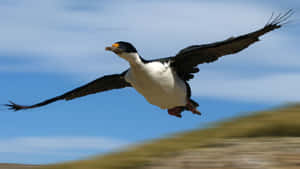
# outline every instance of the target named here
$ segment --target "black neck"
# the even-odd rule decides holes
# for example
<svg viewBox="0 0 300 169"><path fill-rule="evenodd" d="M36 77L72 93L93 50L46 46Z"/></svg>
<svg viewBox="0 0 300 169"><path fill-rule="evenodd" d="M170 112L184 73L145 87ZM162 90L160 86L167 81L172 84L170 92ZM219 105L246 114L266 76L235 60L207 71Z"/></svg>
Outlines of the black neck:
<svg viewBox="0 0 300 169"><path fill-rule="evenodd" d="M148 63L149 61L145 59L140 55L138 53L138 55L143 63Z"/></svg>

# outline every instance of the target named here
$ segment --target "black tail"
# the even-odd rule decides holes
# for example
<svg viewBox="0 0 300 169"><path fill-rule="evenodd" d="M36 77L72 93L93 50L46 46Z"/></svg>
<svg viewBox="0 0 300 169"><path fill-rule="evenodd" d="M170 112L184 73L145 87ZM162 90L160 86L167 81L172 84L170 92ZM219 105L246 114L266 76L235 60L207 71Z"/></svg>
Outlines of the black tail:
<svg viewBox="0 0 300 169"><path fill-rule="evenodd" d="M194 107L199 107L199 104L198 103L191 99L190 100L191 104L192 103Z"/></svg>

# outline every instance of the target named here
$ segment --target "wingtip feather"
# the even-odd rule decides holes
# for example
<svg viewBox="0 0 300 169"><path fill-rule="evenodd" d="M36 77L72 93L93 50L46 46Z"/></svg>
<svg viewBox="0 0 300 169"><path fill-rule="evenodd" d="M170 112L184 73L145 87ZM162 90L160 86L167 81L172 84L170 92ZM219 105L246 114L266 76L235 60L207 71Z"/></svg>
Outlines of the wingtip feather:
<svg viewBox="0 0 300 169"><path fill-rule="evenodd" d="M274 11L272 14L270 18L266 24L265 27L271 26L275 28L279 28L284 25L288 23L289 23L289 18L295 13L293 9L289 9L286 13L280 13L276 16L274 15Z"/></svg>
<svg viewBox="0 0 300 169"><path fill-rule="evenodd" d="M15 103L14 102L9 100L9 102L8 100L9 104L4 104L4 107L5 105L8 109L9 110L17 111L20 110L28 108L25 106L19 105Z"/></svg>

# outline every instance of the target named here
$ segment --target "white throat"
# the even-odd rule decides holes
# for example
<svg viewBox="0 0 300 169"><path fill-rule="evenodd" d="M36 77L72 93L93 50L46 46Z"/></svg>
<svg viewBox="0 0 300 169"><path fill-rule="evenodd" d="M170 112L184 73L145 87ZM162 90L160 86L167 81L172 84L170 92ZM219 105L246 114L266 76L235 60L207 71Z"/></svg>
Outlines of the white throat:
<svg viewBox="0 0 300 169"><path fill-rule="evenodd" d="M142 61L139 55L137 55L139 54L135 52L127 53L123 52L125 53L120 54L119 56L124 59L128 61L130 64L131 65L143 64L142 63Z"/></svg>

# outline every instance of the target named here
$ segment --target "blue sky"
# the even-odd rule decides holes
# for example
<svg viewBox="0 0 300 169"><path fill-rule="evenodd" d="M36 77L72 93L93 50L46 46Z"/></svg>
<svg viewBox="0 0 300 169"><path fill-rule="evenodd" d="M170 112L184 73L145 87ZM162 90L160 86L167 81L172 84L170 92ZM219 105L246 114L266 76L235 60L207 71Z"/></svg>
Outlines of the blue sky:
<svg viewBox="0 0 300 169"><path fill-rule="evenodd" d="M281 13L292 7L297 13L293 17L293 23L262 37L262 41L235 55L226 56L211 64L200 65L200 72L191 83L194 98L200 105L201 116L194 116L189 112L184 112L182 120L169 116L166 111L153 106L148 103L132 89L126 89L93 95L67 102L62 101L41 108L17 112L11 112L1 108L0 131L0 162L29 163L40 164L79 159L124 147L129 144L137 143L178 132L205 126L209 123L236 116L244 115L251 111L266 109L286 103L300 101L300 97L296 92L300 90L299 84L300 80L299 35L300 31L299 16L300 2L295 0L276 1L264 0L244 1L240 0L216 1L117 1L43 0L0 0L0 64L1 88L0 103L6 103L9 99L21 104L31 104L63 93L106 74L122 72L128 67L127 63L113 54L105 52L104 48L116 41L122 40L133 42L141 55L147 58L165 57L176 54L180 49L189 45L213 42L253 31L262 27L267 22L272 12Z"/></svg>

